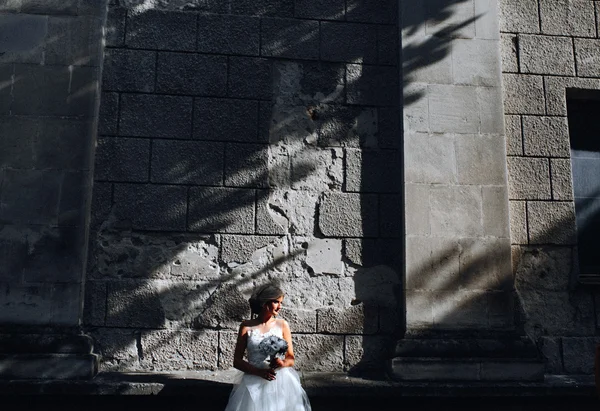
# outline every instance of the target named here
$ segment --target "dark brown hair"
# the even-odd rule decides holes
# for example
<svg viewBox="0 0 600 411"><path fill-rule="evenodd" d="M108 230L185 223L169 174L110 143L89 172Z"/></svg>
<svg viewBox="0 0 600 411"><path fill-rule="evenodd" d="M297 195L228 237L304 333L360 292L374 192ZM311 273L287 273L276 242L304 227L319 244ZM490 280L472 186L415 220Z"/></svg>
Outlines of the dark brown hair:
<svg viewBox="0 0 600 411"><path fill-rule="evenodd" d="M256 288L249 300L249 304L251 309L251 314L259 314L265 304L278 298L284 295L284 292L276 284L269 283Z"/></svg>

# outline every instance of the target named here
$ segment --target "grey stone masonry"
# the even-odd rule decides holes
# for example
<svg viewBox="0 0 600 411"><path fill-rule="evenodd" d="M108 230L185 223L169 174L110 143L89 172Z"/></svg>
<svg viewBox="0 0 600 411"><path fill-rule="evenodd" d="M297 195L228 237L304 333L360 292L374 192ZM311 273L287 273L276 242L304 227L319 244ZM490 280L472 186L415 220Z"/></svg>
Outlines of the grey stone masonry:
<svg viewBox="0 0 600 411"><path fill-rule="evenodd" d="M588 288L578 285L577 229L576 224L580 216L576 216L573 192L574 183L571 161L573 125L569 116L567 100L575 91L592 95L600 90L600 81L598 37L598 3L581 0L533 0L525 1L501 0L501 29L505 44L503 55L505 121L507 126L509 192L510 196L511 240L513 246L513 269L523 314L523 325L542 349L547 371L566 373L591 373L592 369L585 363L592 359L597 328L590 323L596 314L590 303L592 296Z"/></svg>
<svg viewBox="0 0 600 411"><path fill-rule="evenodd" d="M25 328L32 335L45 336L47 345L37 340L17 355L10 346L4 346L0 378L38 379L43 378L69 379L92 378L97 371L97 359L89 345L76 347L66 352L57 352L51 341L76 341L84 335L74 335L72 330L81 324L87 254L89 215L91 199L93 160L96 143L101 70L103 63L102 42L107 2L22 0L3 2L0 20L0 105L2 141L0 145L0 251L2 268L0 272L1 306L0 324L8 328L6 332L20 336Z"/></svg>
<svg viewBox="0 0 600 411"><path fill-rule="evenodd" d="M246 301L254 286L275 278L286 292L284 318L291 323L298 366L306 370L340 371L358 364L381 368L383 340L397 329L400 317L399 298L390 288L398 286L401 269L402 206L399 49L396 1L342 1L300 0L212 2L169 0L150 5L120 0L109 5L103 90L96 162L88 278L91 287L86 294L86 326L94 326L104 370L168 370L230 368L238 324L248 316ZM344 239L350 241L360 258L348 259ZM495 125L478 112L476 116L488 129ZM489 99L485 93L474 93L483 106ZM362 304L384 294L386 302ZM337 312L346 313L343 324L334 318ZM138 347L144 351L144 360L138 357Z"/></svg>

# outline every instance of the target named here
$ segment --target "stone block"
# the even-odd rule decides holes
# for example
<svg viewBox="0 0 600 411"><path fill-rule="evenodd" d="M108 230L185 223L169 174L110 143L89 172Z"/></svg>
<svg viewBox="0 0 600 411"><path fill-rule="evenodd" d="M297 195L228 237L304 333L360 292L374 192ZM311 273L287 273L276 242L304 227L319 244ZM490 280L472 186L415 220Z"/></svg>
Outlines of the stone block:
<svg viewBox="0 0 600 411"><path fill-rule="evenodd" d="M433 295L420 291L429 290L435 290L451 288L456 288L456 280L459 276L459 264L460 246L458 240L436 237L423 237L411 236L406 239L406 291L411 289L410 299L407 291L407 316L409 312L416 323L431 323L433 319L432 315ZM420 310L424 310L421 314Z"/></svg>
<svg viewBox="0 0 600 411"><path fill-rule="evenodd" d="M355 64L348 64L346 67L346 79L347 91L346 100L348 104L355 105L396 106L398 103L400 90L398 70L396 67L384 66L366 66Z"/></svg>
<svg viewBox="0 0 600 411"><path fill-rule="evenodd" d="M153 140L152 145L152 153L150 177L151 181L156 183L179 184L208 185L222 185L223 181L224 149L224 144L215 142L180 141L167 140Z"/></svg>
<svg viewBox="0 0 600 411"><path fill-rule="evenodd" d="M5 0L1 6L0 4L0 11L5 12L16 12L20 11L21 4L22 0Z"/></svg>
<svg viewBox="0 0 600 411"><path fill-rule="evenodd" d="M430 185L422 184L411 184L407 183L405 186L405 229L407 235L430 235L430 230L429 196Z"/></svg>
<svg viewBox="0 0 600 411"><path fill-rule="evenodd" d="M509 198L515 200L542 200L551 198L551 192L549 168L549 160L545 158L511 157L507 157Z"/></svg>
<svg viewBox="0 0 600 411"><path fill-rule="evenodd" d="M294 17L294 0L266 0L259 3L252 0L239 0L231 5L231 10L233 14L237 14L257 16L288 17Z"/></svg>
<svg viewBox="0 0 600 411"><path fill-rule="evenodd" d="M238 98L246 98L268 100L272 98L273 92L272 63L269 59L245 57L229 57L228 96Z"/></svg>
<svg viewBox="0 0 600 411"><path fill-rule="evenodd" d="M164 328L166 319L164 309L161 304L158 289L154 283L146 281L114 281L107 284L106 315L105 323L107 326L118 327Z"/></svg>
<svg viewBox="0 0 600 411"><path fill-rule="evenodd" d="M120 104L119 134L124 136L145 137L189 138L190 134L192 118L192 98L188 97L153 95L122 94Z"/></svg>
<svg viewBox="0 0 600 411"><path fill-rule="evenodd" d="M225 156L224 180L226 186L235 187L253 187L260 188L267 187L268 183L268 146L261 144L244 144L230 143L226 145Z"/></svg>
<svg viewBox="0 0 600 411"><path fill-rule="evenodd" d="M337 146L357 148L361 146L365 148L375 148L386 145L377 142L386 138L390 139L388 145L391 146L393 137L391 113L385 120L388 124L383 124L381 131L378 122L378 110L371 108L340 106L342 105L320 105L318 109L313 112L313 117L316 113L315 122L318 135L318 145L325 147L337 147Z"/></svg>
<svg viewBox="0 0 600 411"><path fill-rule="evenodd" d="M550 202L537 201L528 203L527 217L529 224L529 230L530 244L563 244L572 245L576 240L576 229L574 204L571 202Z"/></svg>
<svg viewBox="0 0 600 411"><path fill-rule="evenodd" d="M349 23L327 22L322 22L320 33L321 37L320 48L320 55L322 60L354 63L371 64L376 63L378 58L377 41L377 27L372 25Z"/></svg>
<svg viewBox="0 0 600 411"><path fill-rule="evenodd" d="M500 2L500 32L527 33L540 33L540 19L538 11L538 4L537 0L504 0Z"/></svg>
<svg viewBox="0 0 600 411"><path fill-rule="evenodd" d="M328 334L375 334L379 328L378 308L375 306L366 306L362 304L341 308L323 308L317 310L317 332Z"/></svg>
<svg viewBox="0 0 600 411"><path fill-rule="evenodd" d="M188 230L199 232L216 232L246 234L254 234L255 200L255 190L237 188L193 187L189 193Z"/></svg>
<svg viewBox="0 0 600 411"><path fill-rule="evenodd" d="M477 103L479 110L479 117L480 125L479 132L482 134L505 134L503 118L504 114L502 106L502 90L498 87L479 87L476 89L477 93Z"/></svg>
<svg viewBox="0 0 600 411"><path fill-rule="evenodd" d="M95 180L101 180L123 182L147 182L149 177L150 157L150 140L146 139L125 138L103 137L98 138L95 159Z"/></svg>
<svg viewBox="0 0 600 411"><path fill-rule="evenodd" d="M119 49L107 49L105 53L103 71L103 77L102 88L106 91L145 92L153 92L155 84L156 52L150 51Z"/></svg>
<svg viewBox="0 0 600 411"><path fill-rule="evenodd" d="M541 337L540 343L541 347L540 350L543 357L545 361L546 367L546 372L550 374L560 375L564 373L563 365L562 360L562 356L561 339L553 337Z"/></svg>
<svg viewBox="0 0 600 411"><path fill-rule="evenodd" d="M224 283L215 290L206 303L206 307L195 320L195 327L223 329L237 330L241 321L248 318L250 314L250 308L247 300L236 285Z"/></svg>
<svg viewBox="0 0 600 411"><path fill-rule="evenodd" d="M421 31L412 32L408 33L404 30L402 41L403 45L402 56L403 70L406 76L413 82L432 84L452 84L453 80L453 65L451 49L447 39L443 37Z"/></svg>
<svg viewBox="0 0 600 411"><path fill-rule="evenodd" d="M498 41L494 40L472 39L458 39L453 42L452 49L452 57L454 84L470 85L488 87L496 87L500 85L500 77L498 72L498 68L501 64Z"/></svg>
<svg viewBox="0 0 600 411"><path fill-rule="evenodd" d="M298 309L284 308L282 312L282 316L289 324L292 333L315 333L317 329L317 315L315 310Z"/></svg>
<svg viewBox="0 0 600 411"><path fill-rule="evenodd" d="M510 242L508 238L478 238L474 239L460 239L461 252L459 256L459 266L460 278L457 285L462 289L467 290L511 290L513 287L513 280L511 266L511 253Z"/></svg>
<svg viewBox="0 0 600 411"><path fill-rule="evenodd" d="M100 225L108 216L110 212L112 204L112 184L108 183L94 182L93 184L90 215L90 226L93 230Z"/></svg>
<svg viewBox="0 0 600 411"><path fill-rule="evenodd" d="M83 324L90 326L103 326L105 321L106 313L107 289L106 282L98 281L91 281L87 280L85 284L85 292L83 314Z"/></svg>
<svg viewBox="0 0 600 411"><path fill-rule="evenodd" d="M373 237L378 235L378 200L376 195L347 193L329 193L323 197L318 207L318 213L319 229L325 236L332 237Z"/></svg>
<svg viewBox="0 0 600 411"><path fill-rule="evenodd" d="M378 58L377 62L382 65L398 65L399 57L399 47L398 28L395 26L380 26L376 29L378 33L377 38L377 44Z"/></svg>
<svg viewBox="0 0 600 411"><path fill-rule="evenodd" d="M254 101L219 99L207 98L205 99L196 99L194 110L194 129L193 134L194 138L202 140L253 142L257 141L258 137L257 122L258 124L258 104Z"/></svg>
<svg viewBox="0 0 600 411"><path fill-rule="evenodd" d="M25 63L38 64L42 63L44 56L45 43L48 35L48 17L44 16L11 14L7 14L0 17L1 26L0 31L0 49L4 52L0 58L0 62L5 63Z"/></svg>
<svg viewBox="0 0 600 411"><path fill-rule="evenodd" d="M404 381L433 381L431 380L452 381L480 380L480 364L477 362L464 362L458 363L454 361L442 360L434 358L409 358L397 357L392 360L391 371L394 379Z"/></svg>
<svg viewBox="0 0 600 411"><path fill-rule="evenodd" d="M486 381L513 381L517 380L526 381L540 381L544 379L544 366L541 362L535 361L520 362L492 361L483 361L481 364L481 380Z"/></svg>
<svg viewBox="0 0 600 411"><path fill-rule="evenodd" d="M12 90L13 99L11 109L13 115L67 116L76 116L91 117L94 113L94 105L96 97L95 83L98 79L97 69L92 67L74 67L16 64L14 72L15 81ZM44 84L43 89L38 86Z"/></svg>
<svg viewBox="0 0 600 411"><path fill-rule="evenodd" d="M552 37L532 35L519 35L519 58L520 68L523 73L560 75L571 76L575 76L575 64L572 39L565 37Z"/></svg>
<svg viewBox="0 0 600 411"><path fill-rule="evenodd" d="M435 132L446 133L450 132L461 133L475 133L479 131L480 122L478 113L479 109L477 102L477 89L473 87L462 86L458 85L431 85L428 87L429 113L430 131ZM457 104L460 100L461 104Z"/></svg>
<svg viewBox="0 0 600 411"><path fill-rule="evenodd" d="M398 194L398 195L391 194L389 195L380 195L380 213L379 217L380 223L380 236L384 238L399 238L403 236L404 229L403 225L404 215L404 211L403 196Z"/></svg>
<svg viewBox="0 0 600 411"><path fill-rule="evenodd" d="M482 39L500 40L500 29L499 2L491 0L475 0L474 4L475 8L475 13L473 14L477 17L475 21L475 38Z"/></svg>
<svg viewBox="0 0 600 411"><path fill-rule="evenodd" d="M218 332L206 331L181 331L166 330L162 331L152 331L142 332L141 343L144 356L142 363L143 367L148 367L154 371L165 371L186 369L191 370L201 370L208 369L213 370L217 369L218 351Z"/></svg>
<svg viewBox="0 0 600 411"><path fill-rule="evenodd" d="M125 43L125 28L127 12L126 9L115 6L108 7L105 31L105 38L106 46L111 47L123 47Z"/></svg>
<svg viewBox="0 0 600 411"><path fill-rule="evenodd" d="M345 336L345 347L344 354L346 367L350 367L353 370L363 370L380 369L390 357L391 353L390 346L390 339L380 336L351 336Z"/></svg>
<svg viewBox="0 0 600 411"><path fill-rule="evenodd" d="M442 183L440 184L456 183L457 179L457 175L456 160L454 138L451 136L420 133L405 133L404 150L404 178L406 182L415 183Z"/></svg>
<svg viewBox="0 0 600 411"><path fill-rule="evenodd" d="M339 370L343 368L344 356L343 350L344 340L344 336L323 335L319 334L293 335L293 340L295 356L295 367L304 371L319 371L323 372Z"/></svg>
<svg viewBox="0 0 600 411"><path fill-rule="evenodd" d="M137 229L165 231L185 231L186 221L187 188L175 186L159 186L132 184L114 184L114 202L116 217L121 226Z"/></svg>
<svg viewBox="0 0 600 411"><path fill-rule="evenodd" d="M480 236L483 234L482 213L482 196L481 189L476 186L437 186L431 188L430 195L430 215L431 231L432 235L445 236Z"/></svg>
<svg viewBox="0 0 600 411"><path fill-rule="evenodd" d="M403 258L400 254L400 251L403 247L400 240L388 239L344 239L344 255L353 265L369 268L373 268L377 266L388 266L400 272L404 264ZM370 272L366 270L354 272L355 280Z"/></svg>
<svg viewBox="0 0 600 411"><path fill-rule="evenodd" d="M345 20L345 0L295 0L295 17L304 18L323 20Z"/></svg>
<svg viewBox="0 0 600 411"><path fill-rule="evenodd" d="M269 194L270 192L266 190L257 190L256 221L256 234L275 235L279 235L286 234L290 224L290 220L287 214L282 207L283 203L279 201L279 199ZM314 216L314 203L313 205L313 214Z"/></svg>
<svg viewBox="0 0 600 411"><path fill-rule="evenodd" d="M48 38L52 40L46 42L45 49L45 64L54 65L63 65L67 66L71 65L100 66L102 35L102 22L98 17L82 16L78 17L49 17L48 22Z"/></svg>
<svg viewBox="0 0 600 411"><path fill-rule="evenodd" d="M221 235L221 260L226 263L234 262L242 264L250 261L254 252L259 249L263 248L272 243L278 237L258 236L226 235Z"/></svg>
<svg viewBox="0 0 600 411"><path fill-rule="evenodd" d="M260 19L256 17L225 15L212 15L200 15L198 23L198 37L197 50L203 53L210 53L258 56L259 52Z"/></svg>
<svg viewBox="0 0 600 411"><path fill-rule="evenodd" d="M35 143L38 139L40 128L40 121L29 117L4 116L0 118L0 132L3 138L0 142L0 162L2 169L6 168L27 169L33 168L35 163Z"/></svg>
<svg viewBox="0 0 600 411"><path fill-rule="evenodd" d="M140 356L143 356L142 350L138 351L138 343L140 339L140 332L136 330L101 328L96 328L90 333L94 341L94 352L99 354L101 359L101 371L125 371L140 370L139 364Z"/></svg>
<svg viewBox="0 0 600 411"><path fill-rule="evenodd" d="M342 241L337 239L314 239L309 242L308 243L306 251L306 259L305 263L311 275L327 275L340 276L344 274L344 265L342 261Z"/></svg>
<svg viewBox="0 0 600 411"><path fill-rule="evenodd" d="M541 246L539 247L521 247L518 255L516 259L518 263L515 275L515 284L518 289L529 288L540 290L563 291L567 291L569 286L570 278L573 271L573 253L570 247Z"/></svg>
<svg viewBox="0 0 600 411"><path fill-rule="evenodd" d="M507 73L517 73L519 68L518 67L518 39L516 35L502 33L501 36L500 46L501 50L501 54L502 72Z"/></svg>
<svg viewBox="0 0 600 411"><path fill-rule="evenodd" d="M0 221L4 223L16 224L20 223L31 224L58 224L58 208L60 197L60 190L63 176L61 172L49 170L42 171L36 170L4 170L2 189L0 193Z"/></svg>
<svg viewBox="0 0 600 411"><path fill-rule="evenodd" d="M526 201L510 201L509 204L511 243L515 244L528 244L528 233L526 211Z"/></svg>
<svg viewBox="0 0 600 411"><path fill-rule="evenodd" d="M36 14L65 15L76 15L78 7L78 0L67 0L63 1L59 0L27 0L21 3L21 13Z"/></svg>
<svg viewBox="0 0 600 411"><path fill-rule="evenodd" d="M218 249L216 245L210 243L211 239L206 239L201 241L193 241L189 243L184 247L180 246L176 248L176 253L171 260L171 278L178 279L199 281L210 280L218 278L220 274L220 269L217 261L218 257ZM168 254L164 257L168 258Z"/></svg>
<svg viewBox="0 0 600 411"><path fill-rule="evenodd" d="M450 330L454 329L477 328L484 329L489 327L489 322L488 309L489 303L488 298L490 293L479 290L470 290L448 291L444 290L435 292L436 302L433 307L433 314L434 328ZM511 318L511 327L513 322Z"/></svg>
<svg viewBox="0 0 600 411"><path fill-rule="evenodd" d="M507 155L512 156L523 156L523 148L522 123L521 116L515 115L505 115L506 145Z"/></svg>
<svg viewBox="0 0 600 411"><path fill-rule="evenodd" d="M27 263L28 243L26 234L15 227L8 225L0 229L0 281L7 283L14 283L18 284L22 281L23 269Z"/></svg>
<svg viewBox="0 0 600 411"><path fill-rule="evenodd" d="M565 372L569 374L594 374L595 353L596 347L599 343L599 339L595 337L581 338L573 338L566 337L562 339L563 360Z"/></svg>
<svg viewBox="0 0 600 411"><path fill-rule="evenodd" d="M485 17L475 15L475 1L470 1L455 3L450 5L442 0L435 0L430 2L426 5L427 15L427 19L425 23L425 30L429 33L434 33L440 37L451 38L474 38L476 35L476 28L475 21L479 18Z"/></svg>
<svg viewBox="0 0 600 411"><path fill-rule="evenodd" d="M319 22L315 21L305 20L270 18L263 18L261 26L261 56L287 58L317 60L319 57Z"/></svg>
<svg viewBox="0 0 600 411"><path fill-rule="evenodd" d="M158 55L156 86L158 92L173 94L181 94L199 96L225 96L227 92L227 58L223 56L213 56L196 54L168 53L163 52ZM197 69L202 66L202 72L200 76Z"/></svg>
<svg viewBox="0 0 600 411"><path fill-rule="evenodd" d="M0 354L0 374L3 379L20 380L78 380L76 379L88 380L92 379L98 372L97 365L97 356L93 354L49 354Z"/></svg>
<svg viewBox="0 0 600 411"><path fill-rule="evenodd" d="M509 220L508 197L508 191L506 186L482 186L482 201L483 223L484 235L501 238L509 238Z"/></svg>
<svg viewBox="0 0 600 411"><path fill-rule="evenodd" d="M367 150L352 150L346 150L346 176L345 187L346 191L357 192L366 192L397 193L401 191L401 152L394 150L379 150L375 151Z"/></svg>
<svg viewBox="0 0 600 411"><path fill-rule="evenodd" d="M393 148L397 149L401 146L400 129L401 113L395 108L379 107L377 115L378 137L378 146L381 148Z"/></svg>
<svg viewBox="0 0 600 411"><path fill-rule="evenodd" d="M142 13L128 13L126 24L125 45L132 48L154 49L176 51L195 51L196 47L197 26L196 15L190 13L186 13L152 10L148 10Z"/></svg>
<svg viewBox="0 0 600 411"><path fill-rule="evenodd" d="M291 185L293 190L328 191L333 191L340 190L343 184L343 167L344 159L342 150L334 148L324 150L307 148L294 154L291 158Z"/></svg>
<svg viewBox="0 0 600 411"><path fill-rule="evenodd" d="M505 150L505 142L501 135L458 135L455 137L456 163L458 178L458 184L471 185L504 185L506 180L506 160L503 154Z"/></svg>
<svg viewBox="0 0 600 411"><path fill-rule="evenodd" d="M233 367L234 357L234 352L237 340L238 332L226 331L219 331L218 336L219 334L218 361L218 369L229 369Z"/></svg>
<svg viewBox="0 0 600 411"><path fill-rule="evenodd" d="M575 39L575 55L576 59L577 75L583 77L600 77L600 40L596 39Z"/></svg>
<svg viewBox="0 0 600 411"><path fill-rule="evenodd" d="M511 74L508 73L503 75L504 106L505 114L524 114L541 115L545 114L544 84L542 76Z"/></svg>
<svg viewBox="0 0 600 411"><path fill-rule="evenodd" d="M571 168L571 161L568 159L550 159L550 170L552 182L552 198L556 200L573 200L573 190Z"/></svg>
<svg viewBox="0 0 600 411"><path fill-rule="evenodd" d="M543 34L582 37L595 37L594 7L591 2L583 0L552 0L540 2L540 9L541 31Z"/></svg>
<svg viewBox="0 0 600 411"><path fill-rule="evenodd" d="M90 154L92 151L94 133L92 120L80 120L69 118L45 118L37 120L37 132L34 138L34 155L36 167L42 169L88 170L91 168L90 159Z"/></svg>
<svg viewBox="0 0 600 411"><path fill-rule="evenodd" d="M98 127L98 135L116 135L117 133L119 106L119 94L117 93L103 92L101 96L101 101L99 110Z"/></svg>
<svg viewBox="0 0 600 411"><path fill-rule="evenodd" d="M397 22L398 9L397 2L392 0L348 0L346 3L346 17L348 21L353 21L369 23L384 24L393 24Z"/></svg>
<svg viewBox="0 0 600 411"><path fill-rule="evenodd" d="M567 116L566 89L572 88L581 89L585 89L600 90L600 79L565 77L559 77L549 76L544 79L547 110L547 115Z"/></svg>
<svg viewBox="0 0 600 411"><path fill-rule="evenodd" d="M303 109L303 114L306 118L306 106L310 104L328 104L343 103L344 96L345 74L344 65L339 63L317 62L304 61L300 62L278 62L274 64L274 89L278 91L277 104L272 107L287 110L298 107L298 103Z"/></svg>
<svg viewBox="0 0 600 411"><path fill-rule="evenodd" d="M519 290L525 318L525 328L527 332L536 337L543 335L560 336L586 336L593 335L595 326L592 296L583 292L573 293L560 291L537 290L530 288Z"/></svg>
<svg viewBox="0 0 600 411"><path fill-rule="evenodd" d="M33 283L80 283L84 265L84 251L85 247L84 230L78 227L61 227L59 228L37 228L28 232L28 250L25 264L23 268L23 277L26 282Z"/></svg>
<svg viewBox="0 0 600 411"><path fill-rule="evenodd" d="M6 324L41 325L64 326L72 327L78 325L80 320L81 284L58 284L26 285L10 284L2 283L0 287L3 297L0 313L0 321Z"/></svg>

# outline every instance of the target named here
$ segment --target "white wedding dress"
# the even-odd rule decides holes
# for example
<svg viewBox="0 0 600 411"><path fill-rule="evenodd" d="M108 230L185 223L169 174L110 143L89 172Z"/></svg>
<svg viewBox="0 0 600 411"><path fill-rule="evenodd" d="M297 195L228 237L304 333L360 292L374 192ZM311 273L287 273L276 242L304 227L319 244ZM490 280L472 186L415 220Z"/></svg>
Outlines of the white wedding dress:
<svg viewBox="0 0 600 411"><path fill-rule="evenodd" d="M291 367L276 368L276 378L272 382L257 376L243 373L240 380L233 388L225 411L311 411L309 399L301 385L298 373ZM283 338L281 326L275 325L267 333L261 333L255 329L248 330L247 347L247 358L249 363L259 368L268 368L269 364L267 356L259 350L258 346L262 340L273 335Z"/></svg>

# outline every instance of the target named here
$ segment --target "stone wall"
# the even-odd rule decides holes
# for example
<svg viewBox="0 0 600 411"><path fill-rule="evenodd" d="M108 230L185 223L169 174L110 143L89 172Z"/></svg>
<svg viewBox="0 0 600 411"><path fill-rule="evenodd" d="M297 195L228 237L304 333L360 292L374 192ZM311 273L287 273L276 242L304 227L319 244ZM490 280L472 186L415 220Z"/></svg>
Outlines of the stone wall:
<svg viewBox="0 0 600 411"><path fill-rule="evenodd" d="M0 3L0 89L0 325L5 326L78 326L81 322L83 302L82 297L86 255L87 228L91 187L93 150L96 136L102 31L105 15L105 2L81 0L59 1L19 0Z"/></svg>
<svg viewBox="0 0 600 411"><path fill-rule="evenodd" d="M589 285L578 283L575 212L572 183L566 97L566 89L600 89L600 75L599 2L580 0L502 0L501 5L505 124L506 122L512 248L515 279L522 306L524 324L527 331L538 342L547 361L547 371L555 373L593 373L594 346L600 340L596 337L598 326L595 300L598 296Z"/></svg>
<svg viewBox="0 0 600 411"><path fill-rule="evenodd" d="M297 353L297 366L304 370L338 370L378 366L388 357L388 344L401 325L402 226L400 168L398 37L396 1L380 0L180 1L113 1L109 7L98 143L95 167L89 261L86 288L85 325L94 338L105 370L166 370L230 368L238 323L248 317L247 299L254 286L269 280L279 280L286 293L284 317L290 322Z"/></svg>

